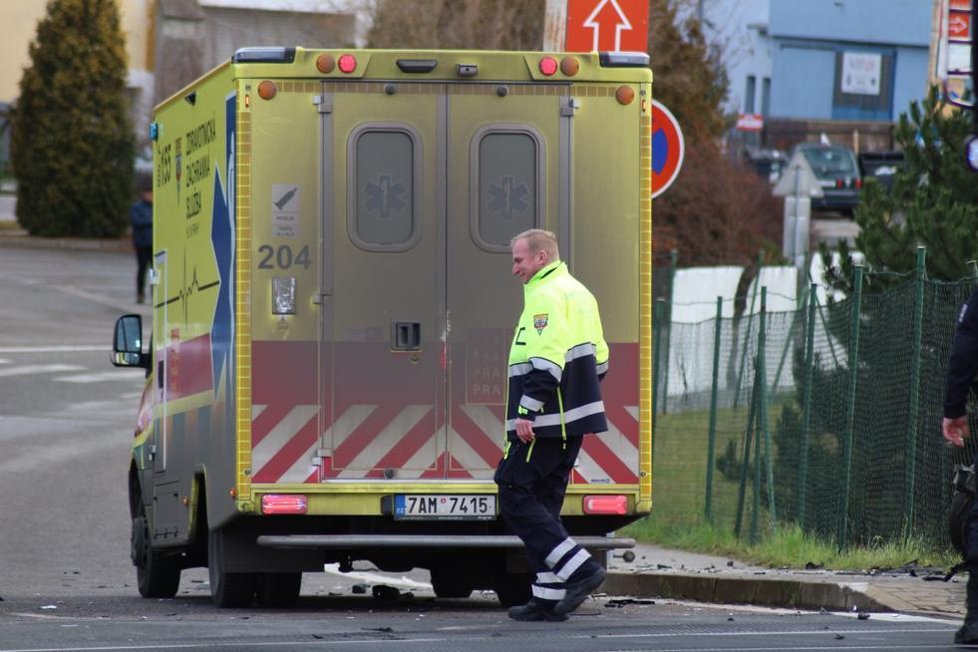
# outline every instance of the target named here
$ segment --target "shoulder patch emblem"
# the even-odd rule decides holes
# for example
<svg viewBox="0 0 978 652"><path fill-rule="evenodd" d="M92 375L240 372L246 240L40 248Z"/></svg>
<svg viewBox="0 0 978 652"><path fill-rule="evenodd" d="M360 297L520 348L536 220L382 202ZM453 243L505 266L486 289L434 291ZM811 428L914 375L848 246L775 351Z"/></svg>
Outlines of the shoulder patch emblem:
<svg viewBox="0 0 978 652"><path fill-rule="evenodd" d="M533 320L533 325L539 335L541 334L548 324L548 312L543 314L538 314L534 315Z"/></svg>

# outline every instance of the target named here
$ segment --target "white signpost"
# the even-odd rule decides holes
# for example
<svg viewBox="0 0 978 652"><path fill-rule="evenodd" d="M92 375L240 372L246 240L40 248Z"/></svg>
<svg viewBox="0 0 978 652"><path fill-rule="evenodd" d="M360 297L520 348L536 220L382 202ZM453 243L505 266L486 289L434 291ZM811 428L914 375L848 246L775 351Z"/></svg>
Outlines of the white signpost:
<svg viewBox="0 0 978 652"><path fill-rule="evenodd" d="M810 165L801 152L796 152L790 160L780 179L772 191L773 196L785 197L783 233L783 253L799 271L804 269L806 256L809 248L809 241L811 206L811 198L822 197L824 193Z"/></svg>

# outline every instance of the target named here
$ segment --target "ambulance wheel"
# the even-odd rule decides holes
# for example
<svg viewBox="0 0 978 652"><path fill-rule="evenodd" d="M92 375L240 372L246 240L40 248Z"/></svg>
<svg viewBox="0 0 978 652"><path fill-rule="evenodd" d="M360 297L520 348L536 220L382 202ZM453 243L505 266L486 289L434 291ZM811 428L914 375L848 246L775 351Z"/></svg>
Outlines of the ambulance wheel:
<svg viewBox="0 0 978 652"><path fill-rule="evenodd" d="M140 513L132 519L131 538L131 557L137 571L137 584L140 595L146 598L171 598L176 595L179 585L181 569L177 558L164 556L150 546L150 539L148 522L140 505Z"/></svg>
<svg viewBox="0 0 978 652"><path fill-rule="evenodd" d="M301 585L302 572L292 573L264 573L258 578L257 587L257 600L260 606L267 608L285 608L293 606L299 598Z"/></svg>
<svg viewBox="0 0 978 652"><path fill-rule="evenodd" d="M248 607L252 602L256 594L258 574L253 573L228 572L226 568L225 535L221 530L209 532L208 545L208 574L212 601L216 606L224 608L239 608Z"/></svg>
<svg viewBox="0 0 978 652"><path fill-rule="evenodd" d="M528 573L503 573L496 578L494 589L501 606L508 607L526 604L529 600L531 596L531 583L534 575Z"/></svg>
<svg viewBox="0 0 978 652"><path fill-rule="evenodd" d="M455 599L468 598L471 594L474 588L468 578L455 567L436 567L431 569L430 573L432 586L435 594L438 598L449 599Z"/></svg>

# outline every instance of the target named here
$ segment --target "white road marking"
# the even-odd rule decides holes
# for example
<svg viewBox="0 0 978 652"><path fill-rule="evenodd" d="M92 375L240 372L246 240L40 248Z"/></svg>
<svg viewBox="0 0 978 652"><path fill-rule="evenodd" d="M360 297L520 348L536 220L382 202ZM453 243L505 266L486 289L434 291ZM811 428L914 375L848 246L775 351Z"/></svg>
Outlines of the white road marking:
<svg viewBox="0 0 978 652"><path fill-rule="evenodd" d="M145 372L140 369L136 370L117 370L67 376L63 376L55 377L53 380L60 382L79 383L89 383L120 380L130 382L135 378L145 379Z"/></svg>
<svg viewBox="0 0 978 652"><path fill-rule="evenodd" d="M27 365L0 369L0 377L7 377L36 374L75 371L81 371L86 369L85 367L76 365L60 364L49 364L45 365Z"/></svg>
<svg viewBox="0 0 978 652"><path fill-rule="evenodd" d="M41 346L1 347L0 348L0 354L22 353L77 352L103 351L107 353L111 351L111 347L103 343L98 345L63 345Z"/></svg>

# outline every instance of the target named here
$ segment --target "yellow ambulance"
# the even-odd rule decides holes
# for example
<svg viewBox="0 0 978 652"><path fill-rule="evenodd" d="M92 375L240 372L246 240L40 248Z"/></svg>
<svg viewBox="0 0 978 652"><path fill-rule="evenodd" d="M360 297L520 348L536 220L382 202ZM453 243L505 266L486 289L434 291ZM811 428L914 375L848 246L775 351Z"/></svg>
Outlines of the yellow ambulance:
<svg viewBox="0 0 978 652"><path fill-rule="evenodd" d="M511 273L510 238L531 227L557 233L562 257L598 299L611 352L610 371L602 386L610 431L586 439L562 508L566 528L595 552L633 544L609 534L649 512L651 505L651 74L645 53L589 53L331 50L279 48L241 48L231 59L157 106L150 132L154 151L153 313L145 334L138 314L120 317L114 336L114 365L146 367L147 381L138 412L129 476L133 561L143 597L174 596L184 568L208 566L212 598L220 606L288 606L299 596L302 573L366 559L385 571L427 568L437 597L465 597L476 589L494 589L505 605L527 600L530 581L522 545L500 519L492 476L503 446L507 352L522 302L522 285Z"/></svg>

